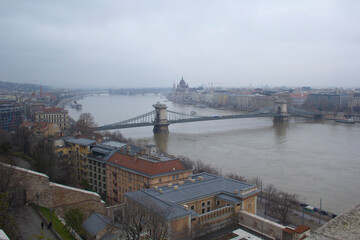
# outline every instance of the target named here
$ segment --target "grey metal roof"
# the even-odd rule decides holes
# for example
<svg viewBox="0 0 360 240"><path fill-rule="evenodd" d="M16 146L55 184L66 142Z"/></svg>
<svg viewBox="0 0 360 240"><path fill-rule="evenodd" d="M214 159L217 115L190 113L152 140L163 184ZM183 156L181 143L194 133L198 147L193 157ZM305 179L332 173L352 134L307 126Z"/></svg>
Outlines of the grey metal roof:
<svg viewBox="0 0 360 240"><path fill-rule="evenodd" d="M170 220L183 217L189 215L193 215L194 212L176 204L164 201L162 201L153 197L153 196L142 190L137 191L125 193L125 196L139 203L143 206L151 210L165 218L165 219Z"/></svg>
<svg viewBox="0 0 360 240"><path fill-rule="evenodd" d="M93 236L97 234L107 225L115 225L115 223L109 218L99 213L95 212L93 214L82 223L82 225L86 230L88 232Z"/></svg>
<svg viewBox="0 0 360 240"><path fill-rule="evenodd" d="M178 191L173 189L174 188L162 187L163 193L158 192L154 189L148 189L149 193L159 199L175 203L181 203L208 196L222 193L226 193L232 196L241 198L246 196L239 194L234 194L234 189L239 191L254 187L254 185L249 184L238 181L225 178L213 175L206 173L200 173L192 176L195 180L194 184L188 180L182 185L179 185ZM203 177L203 180L198 180L198 176Z"/></svg>
<svg viewBox="0 0 360 240"><path fill-rule="evenodd" d="M191 177L196 179L194 183L189 180L185 181L184 185L175 184L170 188L166 186L160 187L156 191L154 188L150 189L140 190L133 192L126 193L125 196L142 204L150 209L154 209L154 206L160 207L163 212L170 213L163 216L167 219L173 219L189 215L193 215L197 213L186 209L180 205L193 200L215 195L220 198L233 203L241 202L242 198L258 192L258 190L252 190L243 196L239 193L234 193L235 190L239 191L250 189L256 186L242 182L221 177L206 173L198 173ZM175 185L179 186L177 190L173 189ZM203 179L199 181L198 176ZM162 192L158 191L161 187Z"/></svg>
<svg viewBox="0 0 360 240"><path fill-rule="evenodd" d="M67 139L64 141L68 143L77 144L83 146L87 146L92 145L97 143L95 142L97 141L83 138L78 138L80 139Z"/></svg>
<svg viewBox="0 0 360 240"><path fill-rule="evenodd" d="M216 195L216 199L219 199L234 203L237 203L241 201L240 199L233 196L232 196L225 194L218 194L220 195Z"/></svg>
<svg viewBox="0 0 360 240"><path fill-rule="evenodd" d="M104 141L100 144L106 146L113 148L119 148L123 147L127 145L127 143L120 142L116 141L109 140L105 141Z"/></svg>

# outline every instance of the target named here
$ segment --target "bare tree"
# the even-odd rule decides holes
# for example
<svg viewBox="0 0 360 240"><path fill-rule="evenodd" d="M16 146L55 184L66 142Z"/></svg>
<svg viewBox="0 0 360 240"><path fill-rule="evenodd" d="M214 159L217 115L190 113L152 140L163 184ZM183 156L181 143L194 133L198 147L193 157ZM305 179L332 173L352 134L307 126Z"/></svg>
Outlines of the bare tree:
<svg viewBox="0 0 360 240"><path fill-rule="evenodd" d="M262 180L258 177L253 177L255 178L252 178L246 181L248 182L248 183L256 185L260 191L262 190L262 186L263 186Z"/></svg>
<svg viewBox="0 0 360 240"><path fill-rule="evenodd" d="M104 137L108 137L110 140L122 142L128 142L128 140L123 136L119 130L117 130L112 132L108 131L104 132L103 135Z"/></svg>
<svg viewBox="0 0 360 240"><path fill-rule="evenodd" d="M267 185L262 191L263 198L265 198L265 216L270 210L270 212L275 210L273 207L275 199L276 196L278 191L274 186L275 185L269 184L271 185Z"/></svg>
<svg viewBox="0 0 360 240"><path fill-rule="evenodd" d="M78 132L82 134L92 134L97 126L97 124L96 124L93 116L89 113L82 113L79 118L79 119L74 126L73 129L74 132Z"/></svg>
<svg viewBox="0 0 360 240"><path fill-rule="evenodd" d="M26 186L26 172L22 172L18 170L17 170L15 166L2 163L0 163L0 194L4 194L4 199L7 203L9 206L9 208L15 208L21 204L23 203L24 199L23 200L24 194L24 190Z"/></svg>
<svg viewBox="0 0 360 240"><path fill-rule="evenodd" d="M165 240L167 237L169 224L166 220L166 216L167 216L169 212L160 208L147 199L146 202L146 207L142 205L136 203L132 201L131 202L127 201L124 206L123 211L120 218L117 219L117 222L121 225L122 229L122 237L129 240L147 239L156 240Z"/></svg>
<svg viewBox="0 0 360 240"><path fill-rule="evenodd" d="M154 206L148 214L148 218L147 229L149 230L148 239L155 240L165 240L167 236L168 232L169 224L166 220L164 216L160 215L166 211L161 211L159 208Z"/></svg>
<svg viewBox="0 0 360 240"><path fill-rule="evenodd" d="M30 154L31 148L31 144L34 138L34 135L32 131L26 127L20 127L15 133L13 136L13 145L17 147L19 150L25 154Z"/></svg>
<svg viewBox="0 0 360 240"><path fill-rule="evenodd" d="M122 213L120 217L116 219L117 221L121 226L123 231L122 232L124 238L128 240L139 240L141 236L145 231L146 225L146 211L140 207L138 206L133 205L128 203L130 202L126 202Z"/></svg>
<svg viewBox="0 0 360 240"><path fill-rule="evenodd" d="M76 154L77 153L73 152L65 156L58 157L59 165L59 169L61 173L61 176L57 176L59 180L66 185L73 186L78 186L79 182L77 176L77 166L78 166L76 158Z"/></svg>
<svg viewBox="0 0 360 240"><path fill-rule="evenodd" d="M230 173L226 175L227 178L232 179L237 181L246 182L246 178L244 176L238 175L234 173Z"/></svg>
<svg viewBox="0 0 360 240"><path fill-rule="evenodd" d="M289 213L290 213L292 208L295 208L298 204L298 197L296 194L292 194L280 191L276 194L273 202L274 204L273 205L279 215L281 216L283 224L286 224L287 217Z"/></svg>

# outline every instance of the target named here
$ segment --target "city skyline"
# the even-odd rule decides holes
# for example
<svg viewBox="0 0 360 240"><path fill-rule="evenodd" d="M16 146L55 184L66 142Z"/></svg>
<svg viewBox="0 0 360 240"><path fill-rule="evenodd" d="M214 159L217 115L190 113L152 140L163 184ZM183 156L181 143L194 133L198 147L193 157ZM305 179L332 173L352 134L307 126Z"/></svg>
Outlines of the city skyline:
<svg viewBox="0 0 360 240"><path fill-rule="evenodd" d="M101 3L90 1L48 3L39 1L1 1L0 6L0 81L20 82L68 88L75 87L114 87L118 88L149 87L170 87L183 77L190 87L207 86L211 85L226 87L288 86L293 87L309 86L314 87L342 87L346 88L359 87L360 69L356 66L360 59L360 31L358 27L360 4L356 1L328 1L320 0L299 2L277 1L266 2L258 1L230 1L164 2L158 1L137 3L105 1Z"/></svg>

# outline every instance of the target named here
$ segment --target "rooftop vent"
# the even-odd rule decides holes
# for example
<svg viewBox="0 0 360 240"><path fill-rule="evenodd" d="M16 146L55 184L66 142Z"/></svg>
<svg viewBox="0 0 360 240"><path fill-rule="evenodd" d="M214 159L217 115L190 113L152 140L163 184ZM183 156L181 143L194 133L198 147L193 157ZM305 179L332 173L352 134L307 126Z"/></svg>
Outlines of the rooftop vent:
<svg viewBox="0 0 360 240"><path fill-rule="evenodd" d="M195 181L195 179L191 178L190 181L192 183L196 182Z"/></svg>
<svg viewBox="0 0 360 240"><path fill-rule="evenodd" d="M178 190L179 188L178 184L177 186L176 184L173 188L174 190Z"/></svg>
<svg viewBox="0 0 360 240"><path fill-rule="evenodd" d="M153 188L157 191L158 190L158 186L156 186Z"/></svg>
<svg viewBox="0 0 360 240"><path fill-rule="evenodd" d="M163 193L163 192L162 188L159 188L159 193Z"/></svg>
<svg viewBox="0 0 360 240"><path fill-rule="evenodd" d="M184 183L184 181L180 181L179 184L179 185L183 185Z"/></svg>
<svg viewBox="0 0 360 240"><path fill-rule="evenodd" d="M170 183L167 185L170 189L172 187L172 183Z"/></svg>
<svg viewBox="0 0 360 240"><path fill-rule="evenodd" d="M185 209L189 210L189 206L185 204L186 205L183 205Z"/></svg>
<svg viewBox="0 0 360 240"><path fill-rule="evenodd" d="M199 176L198 179L199 180L204 180L204 177L203 176Z"/></svg>

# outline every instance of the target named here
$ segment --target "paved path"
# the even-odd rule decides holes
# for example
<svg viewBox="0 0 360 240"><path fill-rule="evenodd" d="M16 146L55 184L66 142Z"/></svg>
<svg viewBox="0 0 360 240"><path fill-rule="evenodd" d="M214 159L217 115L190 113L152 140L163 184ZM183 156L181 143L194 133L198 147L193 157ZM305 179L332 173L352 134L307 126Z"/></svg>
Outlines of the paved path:
<svg viewBox="0 0 360 240"><path fill-rule="evenodd" d="M42 231L41 224L42 220L32 207L23 205L23 206L15 210L15 212L13 213L19 228L19 232L21 236L24 240L38 239L37 236L44 236L46 237L42 239L52 239L56 240L57 239L50 230L49 231L45 225L43 230Z"/></svg>

